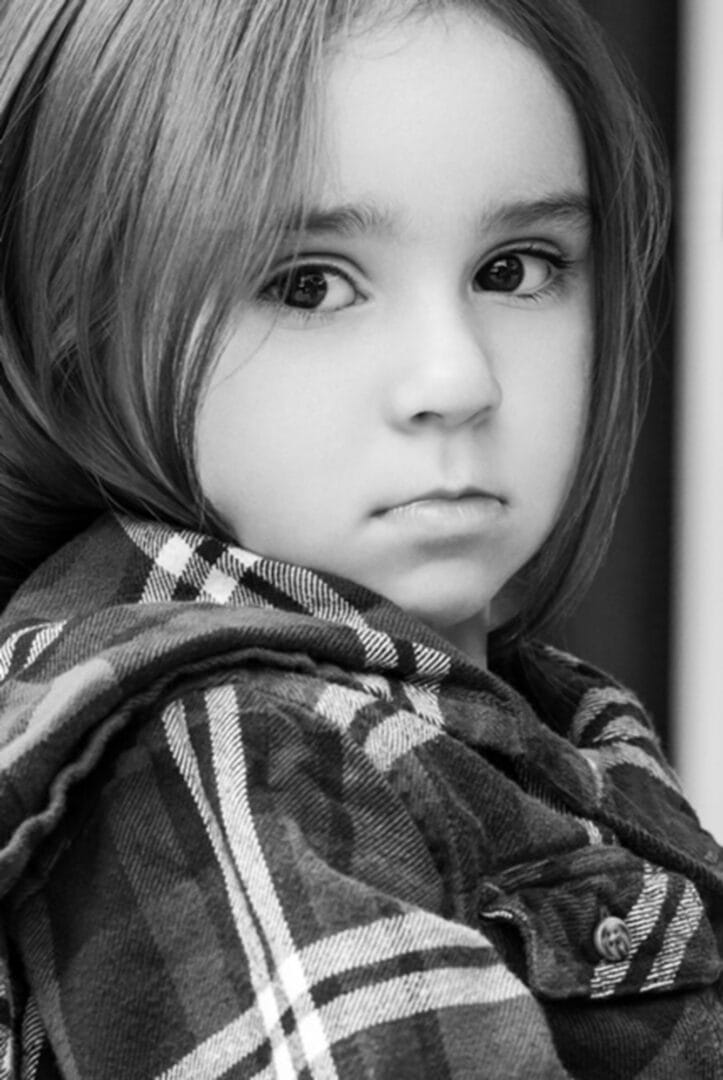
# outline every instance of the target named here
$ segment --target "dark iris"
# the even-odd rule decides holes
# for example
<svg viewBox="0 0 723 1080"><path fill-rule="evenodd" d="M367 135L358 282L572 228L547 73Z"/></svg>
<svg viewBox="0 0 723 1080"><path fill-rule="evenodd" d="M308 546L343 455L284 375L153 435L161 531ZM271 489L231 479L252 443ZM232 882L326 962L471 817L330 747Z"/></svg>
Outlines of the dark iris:
<svg viewBox="0 0 723 1080"><path fill-rule="evenodd" d="M517 255L506 255L495 259L480 269L475 279L478 288L487 291L513 292L520 287L524 279L524 269L522 261Z"/></svg>
<svg viewBox="0 0 723 1080"><path fill-rule="evenodd" d="M303 269L293 270L279 277L272 285L272 292L276 300L291 307L306 309L313 309L319 306L327 295L328 289L326 275L321 269Z"/></svg>

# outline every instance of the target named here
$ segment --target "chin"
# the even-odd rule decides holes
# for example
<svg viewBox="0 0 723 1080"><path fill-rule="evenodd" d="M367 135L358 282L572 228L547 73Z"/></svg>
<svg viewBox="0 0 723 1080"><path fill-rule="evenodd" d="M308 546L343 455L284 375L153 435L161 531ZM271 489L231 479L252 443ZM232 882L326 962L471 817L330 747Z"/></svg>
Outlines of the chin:
<svg viewBox="0 0 723 1080"><path fill-rule="evenodd" d="M488 606L472 605L456 606L450 605L433 607L429 605L420 606L416 608L409 607L405 608L406 612L415 617L426 625L444 635L449 631L462 625L468 625L477 620L486 627Z"/></svg>
<svg viewBox="0 0 723 1080"><path fill-rule="evenodd" d="M478 580L471 581L467 578L461 582L457 580L425 580L424 587L397 589L386 593L398 606L430 627L443 633L450 628L479 619L486 623L491 597L489 587Z"/></svg>

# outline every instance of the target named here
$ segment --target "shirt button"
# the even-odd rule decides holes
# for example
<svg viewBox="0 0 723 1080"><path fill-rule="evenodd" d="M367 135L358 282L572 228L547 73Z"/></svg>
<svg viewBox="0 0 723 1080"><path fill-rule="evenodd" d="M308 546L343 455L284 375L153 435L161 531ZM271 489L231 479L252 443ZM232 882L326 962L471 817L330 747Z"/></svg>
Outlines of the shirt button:
<svg viewBox="0 0 723 1080"><path fill-rule="evenodd" d="M599 955L604 959L610 962L617 962L627 959L631 951L631 942L630 933L624 921L616 916L607 916L600 921L595 930L594 937L594 944Z"/></svg>

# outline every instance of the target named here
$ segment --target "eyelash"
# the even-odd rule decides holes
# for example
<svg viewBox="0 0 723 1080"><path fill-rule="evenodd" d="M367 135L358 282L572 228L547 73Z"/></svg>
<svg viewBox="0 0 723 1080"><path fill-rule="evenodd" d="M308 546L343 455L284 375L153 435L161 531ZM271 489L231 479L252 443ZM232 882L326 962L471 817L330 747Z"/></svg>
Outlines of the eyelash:
<svg viewBox="0 0 723 1080"><path fill-rule="evenodd" d="M497 294L502 297L508 297L513 301L525 303L530 302L538 303L551 296L560 295L570 275L576 264L576 260L543 246L528 244L503 251L488 260L475 272L473 280L477 278L484 270L506 259L527 256L548 264L552 269L548 280L540 287L529 293L500 290L478 290Z"/></svg>
<svg viewBox="0 0 723 1080"><path fill-rule="evenodd" d="M284 279L289 280L293 274L316 271L343 281L355 292L355 301L350 306L354 306L359 299L367 298L357 286L350 275L336 265L313 259L301 259L274 274L260 292L258 298L261 303L283 313L284 318L291 318L304 322L315 321L319 323L325 322L345 308L328 311L319 311L315 309L296 308L290 305L285 305L281 299L265 296L275 284L283 284Z"/></svg>
<svg viewBox="0 0 723 1080"><path fill-rule="evenodd" d="M284 318L291 318L305 323L310 322L324 323L342 311L357 305L357 301L366 299L365 295L357 286L350 275L334 264L308 259L308 261L300 260L276 273L266 284L258 295L259 302L283 312ZM312 308L306 309L285 304L281 298L270 298L267 294L274 286L290 280L293 274L299 274L303 271L320 273L344 281L355 294L354 302L325 312ZM474 272L473 281L485 270L504 260L527 256L548 264L552 269L549 281L533 292L527 294L504 290L480 289L475 291L495 294L521 302L540 302L548 297L558 295L563 289L570 273L577 261L547 248L533 243L508 249L487 260Z"/></svg>

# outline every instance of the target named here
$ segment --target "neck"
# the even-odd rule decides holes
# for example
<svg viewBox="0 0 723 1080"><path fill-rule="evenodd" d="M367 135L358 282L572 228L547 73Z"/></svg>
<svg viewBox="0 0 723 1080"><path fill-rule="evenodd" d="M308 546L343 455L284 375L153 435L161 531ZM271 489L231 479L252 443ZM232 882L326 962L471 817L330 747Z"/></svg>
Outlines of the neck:
<svg viewBox="0 0 723 1080"><path fill-rule="evenodd" d="M433 628L453 646L467 655L467 657L480 667L487 669L487 659L488 611L464 622L448 626L436 627Z"/></svg>

